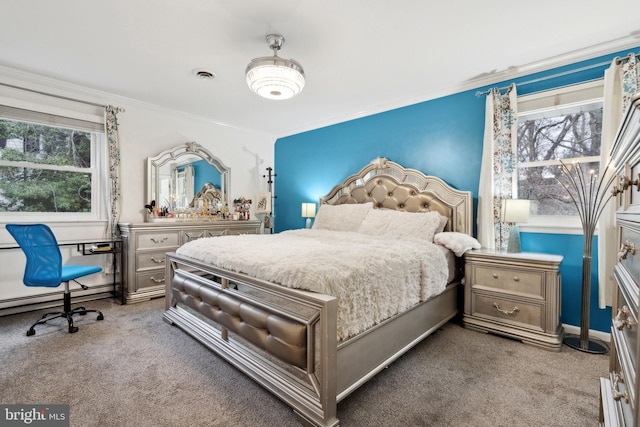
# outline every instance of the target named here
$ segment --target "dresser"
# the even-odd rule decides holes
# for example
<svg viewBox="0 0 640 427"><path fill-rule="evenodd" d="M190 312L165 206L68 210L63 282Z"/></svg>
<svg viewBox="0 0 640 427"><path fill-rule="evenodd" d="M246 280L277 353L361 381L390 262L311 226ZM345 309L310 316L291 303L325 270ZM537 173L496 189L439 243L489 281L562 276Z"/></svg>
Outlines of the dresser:
<svg viewBox="0 0 640 427"><path fill-rule="evenodd" d="M176 222L120 223L119 227L122 239L122 245L125 256L123 258L123 275L124 279L123 294L124 303L138 302L165 295L165 253L174 251L181 245L191 240L200 238L225 235L256 234L260 232L261 222L256 220L245 220L239 221L220 220L203 222Z"/></svg>
<svg viewBox="0 0 640 427"><path fill-rule="evenodd" d="M600 425L611 426L640 426L638 362L640 357L640 350L638 336L638 315L640 268L640 92L633 99L630 107L625 114L612 148L611 155L618 179L614 187L616 210L616 218L617 260L614 268L615 288L613 293L611 335L610 371L607 377L600 380Z"/></svg>
<svg viewBox="0 0 640 427"><path fill-rule="evenodd" d="M509 253L488 249L470 250L465 253L465 274L463 323L465 327L484 332L490 332L517 339L523 342L549 350L559 351L562 345L563 329L559 319L561 308L561 277L559 271L563 256L535 253Z"/></svg>

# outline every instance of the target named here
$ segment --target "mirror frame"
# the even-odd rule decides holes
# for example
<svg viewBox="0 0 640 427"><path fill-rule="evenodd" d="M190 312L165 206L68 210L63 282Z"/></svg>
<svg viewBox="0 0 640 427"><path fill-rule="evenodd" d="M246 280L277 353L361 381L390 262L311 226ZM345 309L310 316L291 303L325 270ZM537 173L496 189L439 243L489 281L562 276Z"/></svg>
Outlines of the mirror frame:
<svg viewBox="0 0 640 427"><path fill-rule="evenodd" d="M170 162L180 162L180 157L196 156L204 160L216 169L221 174L221 191L223 195L223 201L228 205L229 201L230 187L230 168L225 165L222 161L196 142L186 142L186 143L161 152L156 156L147 158L147 172L146 191L147 199L146 204L155 199L158 202L160 183L160 178L159 169L163 166ZM155 190L156 194L152 194Z"/></svg>

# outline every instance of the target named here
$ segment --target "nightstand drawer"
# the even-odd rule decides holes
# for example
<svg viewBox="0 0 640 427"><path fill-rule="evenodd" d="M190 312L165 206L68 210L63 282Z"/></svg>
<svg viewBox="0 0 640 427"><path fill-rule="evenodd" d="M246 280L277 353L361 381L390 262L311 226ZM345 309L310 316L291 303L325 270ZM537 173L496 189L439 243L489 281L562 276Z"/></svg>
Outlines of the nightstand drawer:
<svg viewBox="0 0 640 427"><path fill-rule="evenodd" d="M494 295L474 293L473 297L472 306L472 316L487 318L503 323L515 324L538 332L544 332L544 327L543 322L545 310L545 305L530 303L499 298Z"/></svg>
<svg viewBox="0 0 640 427"><path fill-rule="evenodd" d="M532 272L513 268L507 269L483 266L474 266L474 280L471 286L476 287L480 286L508 292L532 296L540 298L544 298L544 273L539 271Z"/></svg>

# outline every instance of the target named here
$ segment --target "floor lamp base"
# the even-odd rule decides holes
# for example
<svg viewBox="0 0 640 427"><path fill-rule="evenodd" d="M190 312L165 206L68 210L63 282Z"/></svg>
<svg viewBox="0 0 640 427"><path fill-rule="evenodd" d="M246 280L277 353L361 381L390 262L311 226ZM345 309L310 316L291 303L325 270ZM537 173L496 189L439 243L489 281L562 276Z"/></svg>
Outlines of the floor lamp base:
<svg viewBox="0 0 640 427"><path fill-rule="evenodd" d="M586 344L585 348L581 345L581 341L580 336L576 335L564 335L563 343L570 347L580 351L589 353L594 354L604 354L608 353L609 349L607 345L603 342L590 338Z"/></svg>

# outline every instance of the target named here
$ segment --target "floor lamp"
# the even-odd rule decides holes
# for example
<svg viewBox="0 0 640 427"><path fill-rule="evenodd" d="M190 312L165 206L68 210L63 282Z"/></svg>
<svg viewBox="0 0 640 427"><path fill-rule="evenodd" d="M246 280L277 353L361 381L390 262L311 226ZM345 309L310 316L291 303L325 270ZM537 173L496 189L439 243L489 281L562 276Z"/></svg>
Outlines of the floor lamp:
<svg viewBox="0 0 640 427"><path fill-rule="evenodd" d="M582 297L580 335L578 336L567 334L563 341L568 346L584 352L596 354L605 354L608 350L608 345L589 338L589 322L591 282L592 252L592 245L596 227L599 218L605 206L612 197L608 189L617 177L613 173L605 180L609 168L607 165L600 178L591 171L587 173L583 170L583 166L578 162L568 165L561 161L562 175L558 180L565 189L576 207L582 224L584 239L582 274Z"/></svg>

